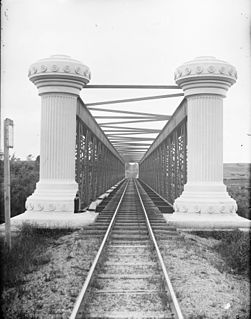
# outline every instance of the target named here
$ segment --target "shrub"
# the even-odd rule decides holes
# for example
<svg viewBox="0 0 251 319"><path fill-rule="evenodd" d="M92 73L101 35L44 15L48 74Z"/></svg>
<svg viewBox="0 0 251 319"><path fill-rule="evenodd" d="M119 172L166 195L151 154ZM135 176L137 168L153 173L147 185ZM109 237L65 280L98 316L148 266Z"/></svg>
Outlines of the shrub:
<svg viewBox="0 0 251 319"><path fill-rule="evenodd" d="M211 237L220 241L216 244L213 249L215 249L221 256L225 262L226 266L226 270L233 271L238 274L250 275L250 266L249 268L250 260L250 232L245 232L238 230L232 231L207 231L209 232L201 231L193 232L193 234L206 238Z"/></svg>
<svg viewBox="0 0 251 319"><path fill-rule="evenodd" d="M226 232L221 241L216 247L216 248L219 253L223 258L228 266L232 268L236 273L241 274L250 274L250 269L249 265L250 257L250 235L248 232L244 232L237 230L229 232Z"/></svg>
<svg viewBox="0 0 251 319"><path fill-rule="evenodd" d="M10 160L10 175L11 185L10 189L11 193L11 215L12 217L22 213L25 211L25 202L28 196L32 194L35 188L37 182L39 178L39 156L34 162L29 155L26 161L22 161L18 158L13 155ZM0 160L0 212L1 210L0 222L3 223L4 221L4 203L3 184L4 178L3 174L4 170L4 162Z"/></svg>
<svg viewBox="0 0 251 319"><path fill-rule="evenodd" d="M23 282L24 274L28 273L41 266L49 262L51 258L47 251L47 247L56 239L73 231L70 229L46 229L35 227L27 224L22 226L22 227L16 238L13 238L13 242L11 250L8 250L1 237L1 247L2 267L1 271L2 275L2 287L14 287L19 285Z"/></svg>

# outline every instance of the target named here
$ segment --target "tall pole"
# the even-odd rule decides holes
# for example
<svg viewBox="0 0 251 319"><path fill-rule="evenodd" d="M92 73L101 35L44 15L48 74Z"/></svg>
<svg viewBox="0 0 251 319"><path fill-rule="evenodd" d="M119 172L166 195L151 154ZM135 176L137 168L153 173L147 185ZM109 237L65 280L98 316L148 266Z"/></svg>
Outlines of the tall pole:
<svg viewBox="0 0 251 319"><path fill-rule="evenodd" d="M9 119L5 119L4 124L4 198L5 220L5 238L6 244L9 249L11 249L11 230L10 219L11 215L10 196L10 173L9 152L9 148L13 148L12 138L13 140L13 130L12 132L13 125L13 121Z"/></svg>

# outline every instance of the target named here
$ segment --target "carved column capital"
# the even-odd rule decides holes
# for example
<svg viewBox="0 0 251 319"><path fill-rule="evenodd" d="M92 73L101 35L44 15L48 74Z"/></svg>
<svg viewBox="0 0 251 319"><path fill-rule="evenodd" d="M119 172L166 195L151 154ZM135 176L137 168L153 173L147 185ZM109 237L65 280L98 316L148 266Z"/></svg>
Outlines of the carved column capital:
<svg viewBox="0 0 251 319"><path fill-rule="evenodd" d="M40 95L47 93L66 93L78 95L81 89L90 81L91 75L90 69L79 61L71 58L65 55L54 55L50 57L40 60L35 63L33 63L29 69L28 78L37 86Z"/></svg>
<svg viewBox="0 0 251 319"><path fill-rule="evenodd" d="M237 72L234 66L224 61L216 59L215 57L207 56L201 56L203 57L198 57L193 60L187 62L176 69L174 76L175 80L177 84L183 89L185 96L188 96L200 94L210 94L219 95L225 98L226 93L230 86L236 82L237 76Z"/></svg>

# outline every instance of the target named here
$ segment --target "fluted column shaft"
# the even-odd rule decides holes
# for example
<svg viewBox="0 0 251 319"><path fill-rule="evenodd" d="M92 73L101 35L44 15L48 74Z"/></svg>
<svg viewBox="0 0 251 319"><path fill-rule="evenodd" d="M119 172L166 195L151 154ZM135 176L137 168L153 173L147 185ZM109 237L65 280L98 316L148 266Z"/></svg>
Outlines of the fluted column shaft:
<svg viewBox="0 0 251 319"><path fill-rule="evenodd" d="M46 180L62 181L75 183L75 143L76 121L76 113L77 97L74 95L60 94L54 93L52 94L46 94L42 96L41 125L41 130L40 163L40 181L46 182Z"/></svg>
<svg viewBox="0 0 251 319"><path fill-rule="evenodd" d="M188 144L188 164L187 177L189 182L194 183L208 182L221 183L223 179L223 130L223 100L221 96L207 95L201 95L195 96L188 97L187 120Z"/></svg>

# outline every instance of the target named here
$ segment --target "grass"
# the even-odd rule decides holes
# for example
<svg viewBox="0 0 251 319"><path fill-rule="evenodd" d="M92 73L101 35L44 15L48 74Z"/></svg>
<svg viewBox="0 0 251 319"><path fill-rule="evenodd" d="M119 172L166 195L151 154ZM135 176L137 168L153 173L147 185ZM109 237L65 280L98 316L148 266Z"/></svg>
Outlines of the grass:
<svg viewBox="0 0 251 319"><path fill-rule="evenodd" d="M250 190L251 182L250 184L251 163L224 163L224 183L226 184L229 195L236 200L238 207L237 213L241 216L246 218L251 219L251 203Z"/></svg>
<svg viewBox="0 0 251 319"><path fill-rule="evenodd" d="M207 238L210 237L220 241L215 245L213 249L217 251L225 262L225 270L232 273L233 272L236 274L250 276L250 232L243 232L239 230L232 231L209 231L205 232L201 231L193 232L192 233L201 237Z"/></svg>
<svg viewBox="0 0 251 319"><path fill-rule="evenodd" d="M1 259L2 260L1 267L1 271L2 289L7 288L16 287L20 285L24 282L24 275L33 271L39 267L50 262L52 256L47 251L47 247L52 244L55 240L64 235L68 234L73 231L69 229L50 229L40 228L25 224L21 229L17 236L13 241L11 250L8 250L4 243L3 238L0 238Z"/></svg>
<svg viewBox="0 0 251 319"><path fill-rule="evenodd" d="M228 185L227 188L229 195L236 200L238 206L238 210L237 213L239 216L251 219L251 206L250 191L246 185L242 185L242 184L237 185L232 183L225 183Z"/></svg>

